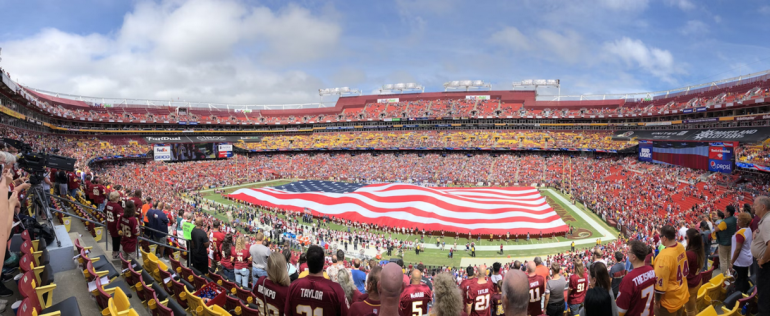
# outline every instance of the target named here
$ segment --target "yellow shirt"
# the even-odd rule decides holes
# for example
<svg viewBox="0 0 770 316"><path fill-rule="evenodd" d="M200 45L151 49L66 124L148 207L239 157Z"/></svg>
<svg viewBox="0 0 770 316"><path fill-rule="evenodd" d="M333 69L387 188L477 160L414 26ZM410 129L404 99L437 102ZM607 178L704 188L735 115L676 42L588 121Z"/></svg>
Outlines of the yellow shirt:
<svg viewBox="0 0 770 316"><path fill-rule="evenodd" d="M689 295L686 277L689 273L689 269L687 257L685 249L679 242L674 247L667 247L660 251L654 262L654 270L657 277L657 281L655 285L655 291L661 294L661 306L670 312L674 312L683 307L685 303L689 300Z"/></svg>

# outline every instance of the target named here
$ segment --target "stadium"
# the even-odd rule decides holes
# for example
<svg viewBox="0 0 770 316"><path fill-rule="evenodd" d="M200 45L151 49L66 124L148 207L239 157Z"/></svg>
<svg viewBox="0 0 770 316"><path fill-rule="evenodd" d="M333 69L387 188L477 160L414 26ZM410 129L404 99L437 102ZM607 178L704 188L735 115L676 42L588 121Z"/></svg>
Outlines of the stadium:
<svg viewBox="0 0 770 316"><path fill-rule="evenodd" d="M3 185L8 186L8 209L2 212L9 224L0 305L4 315L464 315L601 315L600 310L629 315L764 315L770 311L770 284L763 219L770 207L770 69L683 85L663 79L666 88L655 91L562 94L562 90L579 91L569 79L526 79L504 84L479 80L451 80L425 85L411 82L378 85L371 93L349 87L312 90L314 101L266 105L122 96L81 95L79 91L55 91L17 79L26 62L16 54L0 63L0 126L3 136ZM518 277L526 296L514 295Z"/></svg>

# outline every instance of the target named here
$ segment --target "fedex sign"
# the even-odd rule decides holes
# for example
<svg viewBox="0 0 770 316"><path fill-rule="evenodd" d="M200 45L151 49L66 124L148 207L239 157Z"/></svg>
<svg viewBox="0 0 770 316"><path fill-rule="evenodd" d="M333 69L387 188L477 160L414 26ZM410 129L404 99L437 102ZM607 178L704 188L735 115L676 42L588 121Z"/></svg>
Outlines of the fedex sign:
<svg viewBox="0 0 770 316"><path fill-rule="evenodd" d="M732 172L732 161L727 161L711 159L709 161L709 171L715 172L730 173Z"/></svg>
<svg viewBox="0 0 770 316"><path fill-rule="evenodd" d="M172 146L159 145L155 145L154 148L154 160L157 161L170 161L171 159L171 152L170 147Z"/></svg>

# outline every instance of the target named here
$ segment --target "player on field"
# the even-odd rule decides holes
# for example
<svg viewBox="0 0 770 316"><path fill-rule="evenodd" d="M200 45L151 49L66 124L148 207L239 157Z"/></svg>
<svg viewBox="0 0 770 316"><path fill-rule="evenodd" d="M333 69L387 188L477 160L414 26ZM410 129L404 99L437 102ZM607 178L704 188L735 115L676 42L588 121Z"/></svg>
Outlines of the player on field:
<svg viewBox="0 0 770 316"><path fill-rule="evenodd" d="M414 269L412 272L409 286L405 287L400 297L399 314L401 316L423 315L427 314L428 305L432 300L432 292L426 284L421 283L422 277L420 269Z"/></svg>
<svg viewBox="0 0 770 316"><path fill-rule="evenodd" d="M529 287L529 291L530 297L527 311L528 315L532 316L539 315L543 314L541 299L545 294L546 285L545 280L542 276L536 273L536 265L534 261L527 262L527 270Z"/></svg>
<svg viewBox="0 0 770 316"><path fill-rule="evenodd" d="M307 250L307 261L309 274L305 277L297 280L291 284L285 306L284 311L286 316L343 316L348 315L349 303L341 286L337 283L323 277L324 255L324 249L318 246L314 245Z"/></svg>
<svg viewBox="0 0 770 316"><path fill-rule="evenodd" d="M684 311L684 306L689 299L689 292L686 277L689 273L689 266L685 249L681 244L676 241L676 230L673 226L665 225L660 230L661 244L665 246L655 258L653 263L655 272L657 279L655 286L655 315L682 315Z"/></svg>
<svg viewBox="0 0 770 316"><path fill-rule="evenodd" d="M655 271L651 266L645 265L644 260L647 257L648 247L638 240L633 240L629 242L627 253L628 259L633 266L633 270L624 277L619 286L619 293L616 302L618 308L619 316L630 316L653 315L654 287L656 283Z"/></svg>
<svg viewBox="0 0 770 316"><path fill-rule="evenodd" d="M488 281L486 275L487 271L485 265L480 265L478 269L477 277L468 283L467 291L466 306L465 311L470 316L491 316L491 297L494 292L494 286L492 282Z"/></svg>

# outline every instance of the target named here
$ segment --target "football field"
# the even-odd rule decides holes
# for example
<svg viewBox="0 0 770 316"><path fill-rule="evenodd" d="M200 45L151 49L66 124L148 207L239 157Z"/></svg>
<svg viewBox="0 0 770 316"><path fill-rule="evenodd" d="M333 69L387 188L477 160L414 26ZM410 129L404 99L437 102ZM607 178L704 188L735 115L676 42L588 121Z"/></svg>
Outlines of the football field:
<svg viewBox="0 0 770 316"><path fill-rule="evenodd" d="M474 238L470 241L466 238L445 238L446 244L443 251L436 243L438 236L425 236L424 241L425 250L418 255L412 250L403 252L403 258L405 262L415 264L421 262L427 265L458 266L465 266L469 264L492 263L497 261L506 262L516 259L528 260L536 256L544 256L569 251L574 240L577 250L595 246L598 238L603 243L615 240L618 234L617 230L603 222L600 218L580 205L574 205L570 203L569 198L552 189L541 189L541 193L546 199L549 204L565 223L575 228L574 237L545 238L541 240L533 234L529 241L522 239L505 241ZM256 188L268 186L273 187L288 184L297 180L285 179L247 184L225 188L225 194L229 194L240 188ZM213 189L201 191L202 197L221 204L230 205L234 203L221 197L220 193L216 193ZM393 234L393 238L414 241L422 236L414 235ZM476 252L474 258L464 245L471 241L476 244ZM331 223L330 229L342 231L347 231L348 227ZM448 257L450 247L457 243L457 248L452 259ZM215 217L227 221L226 216L214 213ZM376 253L373 248L366 253L371 256ZM396 257L398 252L394 251L392 257ZM502 255L500 251L501 243L503 247ZM353 248L349 246L349 252L353 252ZM389 258L383 253L384 258Z"/></svg>

